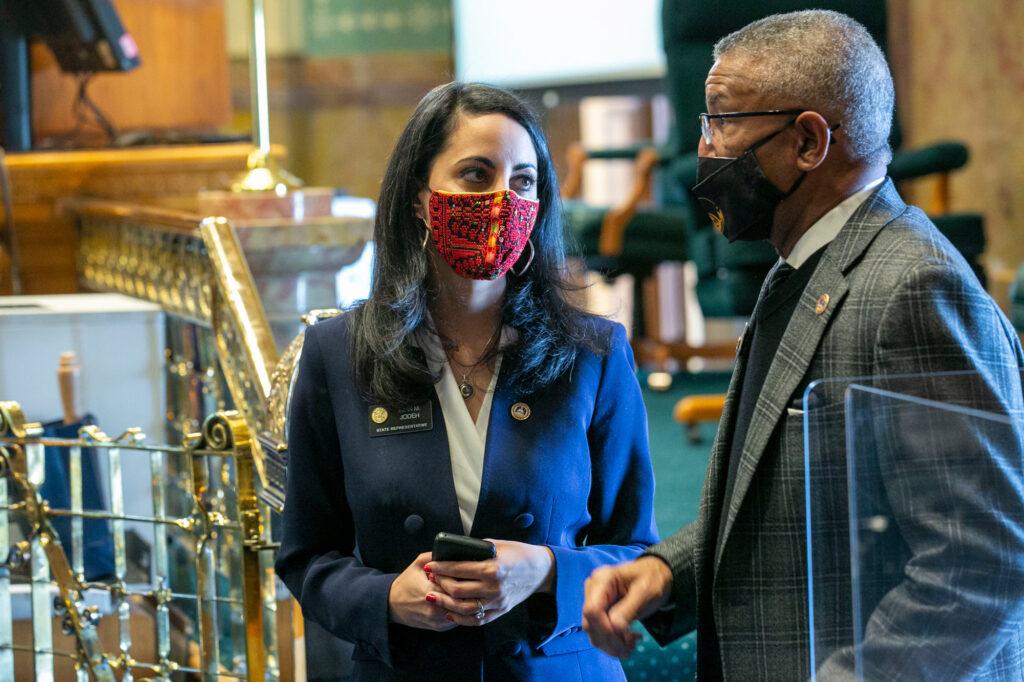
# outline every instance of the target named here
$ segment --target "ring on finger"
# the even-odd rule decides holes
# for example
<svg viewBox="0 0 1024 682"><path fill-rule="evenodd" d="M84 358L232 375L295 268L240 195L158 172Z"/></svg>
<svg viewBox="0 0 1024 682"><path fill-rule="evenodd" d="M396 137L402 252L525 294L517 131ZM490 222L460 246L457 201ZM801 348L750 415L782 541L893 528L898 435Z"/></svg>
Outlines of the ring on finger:
<svg viewBox="0 0 1024 682"><path fill-rule="evenodd" d="M480 600L477 600L478 608L474 615L477 620L483 620L486 614L485 608Z"/></svg>

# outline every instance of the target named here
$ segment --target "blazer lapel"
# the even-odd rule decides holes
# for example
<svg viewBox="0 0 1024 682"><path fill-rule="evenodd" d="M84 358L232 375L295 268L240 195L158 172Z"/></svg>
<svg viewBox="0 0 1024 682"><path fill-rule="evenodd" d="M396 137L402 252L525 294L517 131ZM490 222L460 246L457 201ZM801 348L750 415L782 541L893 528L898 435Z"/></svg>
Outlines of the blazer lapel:
<svg viewBox="0 0 1024 682"><path fill-rule="evenodd" d="M401 447L417 457L418 465L416 469L419 484L426 490L433 491L429 499L436 501L435 513L439 514L447 531L461 533L463 529L452 469L447 427L436 385L431 396L433 427L430 432L412 434L408 436L388 437L382 438L384 447ZM415 350L426 364L426 355L420 347Z"/></svg>
<svg viewBox="0 0 1024 682"><path fill-rule="evenodd" d="M474 537L483 537L494 524L488 513L494 505L488 504L488 498L496 477L500 482L503 476L500 470L504 455L504 444L509 442L510 412L514 397L509 390L505 378L508 374L502 369L497 379L492 399L485 443L484 458L478 502L470 534ZM525 427L530 423L527 419L525 422L515 422L516 426Z"/></svg>
<svg viewBox="0 0 1024 682"><path fill-rule="evenodd" d="M436 389L432 400L433 424L434 422L433 435L437 446L424 449L421 454L428 456L433 462L433 466L421 466L418 475L422 476L421 483L426 489L436 491L446 531L462 534L463 528L454 481L446 423Z"/></svg>
<svg viewBox="0 0 1024 682"><path fill-rule="evenodd" d="M770 367L750 421L725 519L722 540L715 553L716 573L722 552L766 446L793 393L805 375L831 318L847 294L848 286L845 275L881 229L907 208L888 178L857 210L823 254L815 272L802 293ZM823 311L818 309L823 295L829 296ZM763 286L754 315L764 299ZM734 392L737 371L729 392Z"/></svg>

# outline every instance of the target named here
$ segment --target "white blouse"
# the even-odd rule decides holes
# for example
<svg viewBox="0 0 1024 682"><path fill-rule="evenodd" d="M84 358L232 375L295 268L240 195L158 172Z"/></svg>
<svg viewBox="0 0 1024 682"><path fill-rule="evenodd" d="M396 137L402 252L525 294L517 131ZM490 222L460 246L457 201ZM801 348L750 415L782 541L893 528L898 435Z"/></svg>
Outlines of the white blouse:
<svg viewBox="0 0 1024 682"><path fill-rule="evenodd" d="M441 379L435 388L444 418L449 445L451 466L460 514L465 534L470 533L478 504L483 470L487 432L493 396L502 363L502 354L498 353L493 374L475 423L472 418L459 389L458 383L438 337L432 334L419 334L417 340L425 352L428 366L433 375L441 374ZM504 347L512 338L511 330L503 328L499 348Z"/></svg>

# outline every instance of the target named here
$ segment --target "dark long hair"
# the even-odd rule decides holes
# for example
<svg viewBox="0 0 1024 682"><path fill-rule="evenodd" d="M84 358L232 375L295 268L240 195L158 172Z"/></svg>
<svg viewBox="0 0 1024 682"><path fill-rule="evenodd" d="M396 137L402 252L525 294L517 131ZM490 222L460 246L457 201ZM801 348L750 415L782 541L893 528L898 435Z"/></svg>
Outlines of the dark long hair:
<svg viewBox="0 0 1024 682"><path fill-rule="evenodd" d="M538 159L537 197L541 205L533 232L534 260L521 276L508 273L502 313L503 324L518 331L518 342L504 350L503 374L515 391L526 395L550 384L572 366L581 345L601 354L607 351L607 339L597 338L588 316L570 302L567 295L576 288L566 279L565 247L556 176L544 136L535 115L526 104L511 92L485 85L454 82L434 88L419 103L394 148L382 182L374 230L376 257L370 297L352 312L352 353L355 379L361 392L369 401L389 405L403 405L428 396L434 381L419 350L412 344L414 332L428 325L428 303L436 291L427 254L422 249L425 226L415 217L413 205L418 193L426 187L432 162L445 147L459 115L503 114L523 126L531 137ZM519 270L527 263L522 260L512 269Z"/></svg>

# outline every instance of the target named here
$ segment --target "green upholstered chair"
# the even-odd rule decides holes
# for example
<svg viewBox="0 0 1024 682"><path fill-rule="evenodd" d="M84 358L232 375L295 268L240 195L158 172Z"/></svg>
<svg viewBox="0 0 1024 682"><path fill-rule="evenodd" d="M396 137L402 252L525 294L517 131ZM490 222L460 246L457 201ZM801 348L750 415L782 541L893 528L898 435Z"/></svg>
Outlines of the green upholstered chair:
<svg viewBox="0 0 1024 682"><path fill-rule="evenodd" d="M642 280L663 260L693 260L698 268L697 296L706 317L749 315L763 278L777 257L767 242L728 244L693 207L688 190L695 182L699 128L696 115L705 109L703 81L712 63L712 47L719 38L769 14L811 8L828 8L848 14L864 24L883 48L887 43L885 0L738 0L727 3L711 0L664 0L662 8L663 45L666 53L665 90L675 119L668 142L659 148L648 143L621 149L585 150L574 146L563 191L567 229L591 267L608 273L627 272ZM985 282L978 258L985 245L982 217L976 214L948 214L948 174L967 163L967 149L958 142L942 143L911 150L900 149L901 131L896 120L891 141L896 151L889 173L899 182L937 174L936 197L930 210L940 228L962 252ZM637 181L627 202L606 211L571 200L579 185L582 163L589 159L622 159L637 158ZM702 352L677 343L670 354L684 357ZM640 201L650 195L656 181L660 204L644 207ZM638 352L638 360L645 361L644 352ZM638 337L645 329L638 324Z"/></svg>
<svg viewBox="0 0 1024 682"><path fill-rule="evenodd" d="M969 158L968 150L963 144L955 142L942 142L911 150L898 150L888 169L889 175L898 183L932 175L936 176L932 198L926 208L934 223L967 260L983 286L987 286L987 277L980 260L986 245L983 216L979 213L950 211L949 184L949 173L966 165Z"/></svg>

